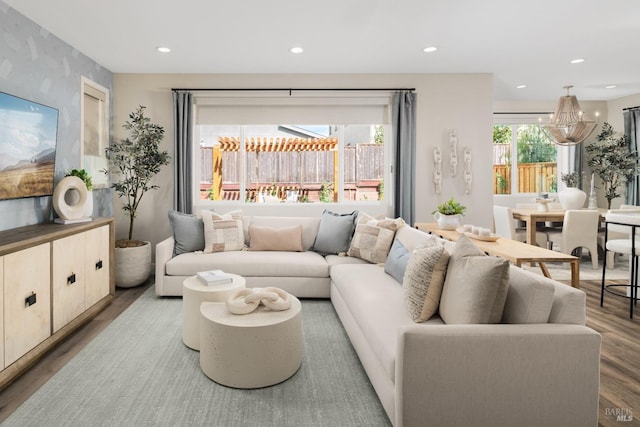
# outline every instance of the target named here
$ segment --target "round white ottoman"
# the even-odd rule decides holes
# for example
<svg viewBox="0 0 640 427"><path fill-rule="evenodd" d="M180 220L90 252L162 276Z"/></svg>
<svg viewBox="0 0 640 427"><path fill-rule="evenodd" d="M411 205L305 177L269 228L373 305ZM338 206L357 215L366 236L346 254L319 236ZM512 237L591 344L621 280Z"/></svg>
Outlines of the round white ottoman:
<svg viewBox="0 0 640 427"><path fill-rule="evenodd" d="M183 341L185 345L195 350L199 350L200 346L200 306L202 302L213 302L224 303L228 297L234 292L245 287L245 279L241 276L233 274L228 274L233 277L233 282L224 284L208 286L203 283L195 276L188 278L183 281Z"/></svg>
<svg viewBox="0 0 640 427"><path fill-rule="evenodd" d="M286 311L271 311L261 306L252 313L241 315L230 314L225 304L205 303L201 305L200 348L200 366L207 377L220 384L231 387L246 389L266 387L282 382L291 377L300 368L302 357L302 333L301 302L293 296L292 306Z"/></svg>

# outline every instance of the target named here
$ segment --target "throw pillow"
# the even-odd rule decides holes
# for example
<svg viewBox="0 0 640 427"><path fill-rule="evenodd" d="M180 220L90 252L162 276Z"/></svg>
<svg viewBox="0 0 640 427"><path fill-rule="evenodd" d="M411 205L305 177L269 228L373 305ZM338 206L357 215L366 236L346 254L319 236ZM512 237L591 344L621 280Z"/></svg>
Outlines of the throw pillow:
<svg viewBox="0 0 640 427"><path fill-rule="evenodd" d="M509 262L501 258L485 255L467 236L461 236L456 243L449 261L439 309L441 318L445 323L458 324L468 324L499 323L502 317L509 284Z"/></svg>
<svg viewBox="0 0 640 427"><path fill-rule="evenodd" d="M205 245L203 223L202 219L198 218L194 215L182 213L174 210L169 210L168 215L171 228L173 233L174 243L174 256L184 253L198 251L202 251Z"/></svg>
<svg viewBox="0 0 640 427"><path fill-rule="evenodd" d="M364 213L360 213L356 225L355 232L350 244L348 255L352 256L374 263L383 263L387 257L395 236L396 229L405 223L401 218L393 219L382 219L378 220Z"/></svg>
<svg viewBox="0 0 640 427"><path fill-rule="evenodd" d="M422 322L427 320L437 313L449 259L449 253L441 246L418 248L411 253L403 280L403 289L404 299L411 318L416 322Z"/></svg>
<svg viewBox="0 0 640 427"><path fill-rule="evenodd" d="M201 213L204 225L204 238L205 242L204 253L240 250L244 248L244 235L242 221L237 219L224 219L214 220L214 212L202 210Z"/></svg>
<svg viewBox="0 0 640 427"><path fill-rule="evenodd" d="M354 211L348 214L341 214L332 212L325 209L322 213L318 230L313 246L313 251L317 252L323 255L336 254L347 251L355 228L355 222L358 212Z"/></svg>
<svg viewBox="0 0 640 427"><path fill-rule="evenodd" d="M384 266L384 271L395 279L398 283L402 284L406 268L411 254L398 239L394 239L393 243L390 250Z"/></svg>
<svg viewBox="0 0 640 427"><path fill-rule="evenodd" d="M249 250L254 251L288 251L303 252L302 241L302 225L298 225L290 227L280 228L263 227L251 224L249 228L250 243Z"/></svg>

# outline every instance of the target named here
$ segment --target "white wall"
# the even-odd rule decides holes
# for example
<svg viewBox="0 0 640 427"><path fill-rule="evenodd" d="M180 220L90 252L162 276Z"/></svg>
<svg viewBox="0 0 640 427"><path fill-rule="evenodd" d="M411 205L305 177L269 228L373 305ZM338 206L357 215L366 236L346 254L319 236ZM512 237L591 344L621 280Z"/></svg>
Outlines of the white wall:
<svg viewBox="0 0 640 427"><path fill-rule="evenodd" d="M241 75L115 74L113 100L114 138L125 137L122 125L130 113L139 105L145 105L152 121L164 126L166 135L161 147L173 154L173 125L171 88L231 88L284 87L371 88L414 87L418 96L417 111L416 195L416 222L434 221L431 213L437 204L452 196L469 208L465 222L489 227L492 222L491 154L487 146L492 134L493 90L492 74L375 74L269 75L247 74ZM172 206L173 176L172 166L166 166L153 182L161 187L144 195L134 229L134 238L148 240L155 244L170 234L167 212ZM443 171L448 171L448 137L450 129L458 129L459 151L467 145L472 150L473 185L471 194L465 196L461 170L455 178L444 175L441 195L434 194L433 175L433 148L439 144L444 155ZM114 202L118 237L125 236L129 218L122 216L121 205L117 198ZM265 208L264 214L286 214L291 206ZM318 214L324 206L305 207L298 211L302 214Z"/></svg>

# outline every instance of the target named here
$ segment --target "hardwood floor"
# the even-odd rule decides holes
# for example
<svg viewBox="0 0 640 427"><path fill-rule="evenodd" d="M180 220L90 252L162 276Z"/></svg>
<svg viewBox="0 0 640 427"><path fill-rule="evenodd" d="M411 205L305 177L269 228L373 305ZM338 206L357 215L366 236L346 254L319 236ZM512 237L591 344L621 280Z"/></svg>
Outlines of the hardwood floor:
<svg viewBox="0 0 640 427"><path fill-rule="evenodd" d="M587 294L587 325L602 334L599 425L605 427L621 425L616 416L620 415L633 417L633 421L622 425L639 425L640 415L640 304L634 314L634 319L629 319L629 301L625 298L605 294L605 306L600 308L600 281L581 281L581 287ZM25 374L0 392L0 423L6 419L13 411L73 357L153 283L149 283L140 287L124 290L118 289L113 303L86 325L50 352Z"/></svg>

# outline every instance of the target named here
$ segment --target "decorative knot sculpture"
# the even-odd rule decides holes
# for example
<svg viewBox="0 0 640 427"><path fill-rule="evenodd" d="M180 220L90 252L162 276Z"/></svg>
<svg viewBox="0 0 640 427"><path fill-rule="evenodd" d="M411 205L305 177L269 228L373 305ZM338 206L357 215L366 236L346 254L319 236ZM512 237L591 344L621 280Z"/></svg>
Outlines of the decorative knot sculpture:
<svg viewBox="0 0 640 427"><path fill-rule="evenodd" d="M265 288L252 288L242 289L234 293L227 299L226 304L229 311L233 314L247 314L253 312L261 304L270 310L277 311L283 311L289 309L292 303L292 296L282 289L274 287L267 287Z"/></svg>

